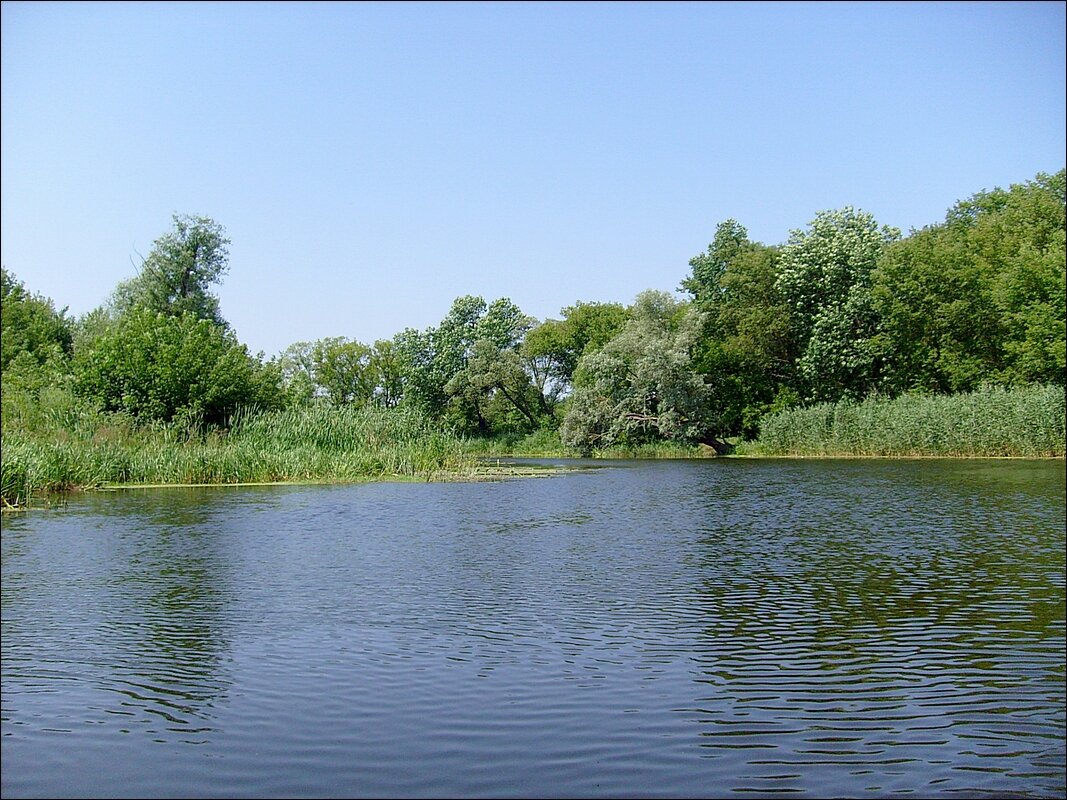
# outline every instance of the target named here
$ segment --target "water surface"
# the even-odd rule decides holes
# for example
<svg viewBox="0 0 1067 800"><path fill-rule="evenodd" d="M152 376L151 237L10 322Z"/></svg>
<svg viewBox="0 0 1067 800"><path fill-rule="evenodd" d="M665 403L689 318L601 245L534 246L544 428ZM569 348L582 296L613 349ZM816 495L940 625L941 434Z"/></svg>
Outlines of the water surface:
<svg viewBox="0 0 1067 800"><path fill-rule="evenodd" d="M2 548L2 788L4 796L586 797L861 796L1063 796L1065 779L1065 664L1064 465L1062 461L706 461L599 462L548 478L478 483L142 490L75 497L56 510L3 517Z"/></svg>

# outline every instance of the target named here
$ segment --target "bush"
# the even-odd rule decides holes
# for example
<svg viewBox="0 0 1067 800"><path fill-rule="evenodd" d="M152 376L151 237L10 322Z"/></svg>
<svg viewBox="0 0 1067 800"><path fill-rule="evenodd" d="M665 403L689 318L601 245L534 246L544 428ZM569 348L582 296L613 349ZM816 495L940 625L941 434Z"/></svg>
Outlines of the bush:
<svg viewBox="0 0 1067 800"><path fill-rule="evenodd" d="M121 411L144 420L168 422L180 418L188 422L204 421L209 424L223 424L239 407L254 404L273 404L280 395L276 380L272 388L263 378L264 369L236 339L233 333L188 313L175 317L137 307L132 309L76 356L74 364L75 387L78 393L95 400L106 411Z"/></svg>

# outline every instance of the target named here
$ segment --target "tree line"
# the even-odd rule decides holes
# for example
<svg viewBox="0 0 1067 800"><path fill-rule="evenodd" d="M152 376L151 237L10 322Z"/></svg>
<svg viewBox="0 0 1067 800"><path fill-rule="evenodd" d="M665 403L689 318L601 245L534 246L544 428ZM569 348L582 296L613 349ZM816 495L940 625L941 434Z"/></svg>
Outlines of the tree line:
<svg viewBox="0 0 1067 800"><path fill-rule="evenodd" d="M225 428L239 410L277 410L311 405L405 407L465 436L520 436L542 430L557 432L564 445L583 451L664 441L718 445L728 437L754 438L767 414L826 402L913 393L939 395L972 391L982 386L1065 385L1065 171L1003 188L980 192L950 208L942 221L904 235L857 208L824 211L778 246L751 241L744 226L732 218L719 224L707 249L693 258L678 291L647 290L628 305L591 301L565 306L557 319L535 320L507 298L458 297L439 324L423 330L409 328L372 344L341 336L297 342L273 358L250 354L222 315L215 289L229 269L229 243L222 225L207 217L174 215L172 229L155 241L135 278L119 284L102 306L76 320L3 270L1 367L5 407L47 386L60 388L105 411L121 413L146 423Z"/></svg>

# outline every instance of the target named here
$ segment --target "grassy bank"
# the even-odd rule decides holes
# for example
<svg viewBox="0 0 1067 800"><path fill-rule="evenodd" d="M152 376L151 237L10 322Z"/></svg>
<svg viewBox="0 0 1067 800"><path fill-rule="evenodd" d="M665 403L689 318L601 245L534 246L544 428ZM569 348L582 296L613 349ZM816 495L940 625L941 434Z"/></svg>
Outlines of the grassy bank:
<svg viewBox="0 0 1067 800"><path fill-rule="evenodd" d="M1029 386L1010 389L992 387L971 393L947 396L906 395L891 400L872 398L860 403L841 402L779 412L762 420L759 442L744 446L745 455L932 457L1063 457L1065 453L1065 398L1063 386Z"/></svg>
<svg viewBox="0 0 1067 800"><path fill-rule="evenodd" d="M22 505L33 496L63 490L93 488L117 484L207 484L326 481L343 482L393 477L409 478L461 471L470 466L461 441L414 414L395 410L313 407L298 410L261 414L238 419L228 433L201 433L174 426L141 426L122 416L102 414L75 404L53 404L50 414L46 397L42 410L34 409L35 419L5 419L0 467L0 488L5 505Z"/></svg>
<svg viewBox="0 0 1067 800"><path fill-rule="evenodd" d="M22 506L33 497L59 491L121 485L212 484L299 482L346 482L382 479L429 479L455 477L478 479L485 470L476 464L479 456L573 457L578 454L563 447L556 432L546 429L529 435L482 440L461 440L412 411L319 405L293 410L238 417L228 432L199 432L177 424L144 426L123 415L105 414L80 401L62 388L47 387L31 396L4 393L0 492L4 506ZM994 388L955 396L907 396L789 410L764 418L760 440L742 444L736 453L747 456L1018 457L1063 457L1065 453L1065 401L1063 388L1034 386L1011 389ZM710 448L669 443L597 452L598 458L686 458L712 455Z"/></svg>

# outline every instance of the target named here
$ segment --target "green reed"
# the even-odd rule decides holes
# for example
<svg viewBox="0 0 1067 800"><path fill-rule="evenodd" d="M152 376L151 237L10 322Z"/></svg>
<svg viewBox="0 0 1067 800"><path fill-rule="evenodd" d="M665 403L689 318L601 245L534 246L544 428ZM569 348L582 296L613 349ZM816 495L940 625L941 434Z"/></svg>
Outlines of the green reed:
<svg viewBox="0 0 1067 800"><path fill-rule="evenodd" d="M829 456L1058 457L1065 455L1065 388L1058 386L1028 386L1015 388L989 387L970 393L948 396L906 395L891 399L873 397L861 403L842 402L781 411L763 419L758 443L745 449L747 453L770 455Z"/></svg>
<svg viewBox="0 0 1067 800"><path fill-rule="evenodd" d="M203 431L179 425L141 425L125 416L101 413L62 393L25 403L4 397L3 443L0 461L0 492L5 506L22 506L32 497L50 492L131 484L204 484L286 482L341 482L388 478L428 478L465 469L468 463L461 441L447 431L441 430L413 411L396 409L311 406L296 410L240 414L228 429Z"/></svg>

